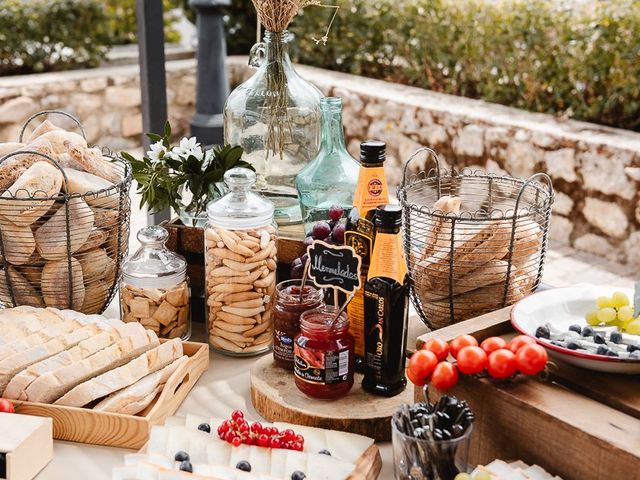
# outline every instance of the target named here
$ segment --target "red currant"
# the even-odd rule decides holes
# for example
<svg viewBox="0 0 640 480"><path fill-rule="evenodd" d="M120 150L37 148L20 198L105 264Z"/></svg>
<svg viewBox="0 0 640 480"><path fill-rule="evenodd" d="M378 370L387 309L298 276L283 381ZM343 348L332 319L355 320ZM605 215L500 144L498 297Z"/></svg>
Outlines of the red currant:
<svg viewBox="0 0 640 480"><path fill-rule="evenodd" d="M282 444L281 440L279 438L275 437L270 439L270 447L273 448L281 448Z"/></svg>
<svg viewBox="0 0 640 480"><path fill-rule="evenodd" d="M233 438L232 442L231 442L233 446L237 447L242 443L240 438L236 436L236 437Z"/></svg>
<svg viewBox="0 0 640 480"><path fill-rule="evenodd" d="M231 443L235 437L235 433L231 431L229 431L225 433L224 439L226 442Z"/></svg>
<svg viewBox="0 0 640 480"><path fill-rule="evenodd" d="M283 434L284 438L289 439L293 439L295 438L295 434L293 430L289 429L288 429L283 432Z"/></svg>
<svg viewBox="0 0 640 480"><path fill-rule="evenodd" d="M240 419L244 419L244 415L242 411L238 410L236 410L232 412L231 417L234 421L238 422Z"/></svg>
<svg viewBox="0 0 640 480"><path fill-rule="evenodd" d="M304 438L303 436L298 434L298 435L295 436L295 441L300 443L303 444L304 442Z"/></svg>
<svg viewBox="0 0 640 480"><path fill-rule="evenodd" d="M269 445L270 444L270 440L269 436L263 433L258 438L258 445L262 447L265 447Z"/></svg>
<svg viewBox="0 0 640 480"><path fill-rule="evenodd" d="M259 422L254 422L251 426L251 431L255 433L261 433L263 427L262 426Z"/></svg>
<svg viewBox="0 0 640 480"><path fill-rule="evenodd" d="M303 444L300 442L295 442L293 445L293 449L297 451L302 451L303 449Z"/></svg>
<svg viewBox="0 0 640 480"><path fill-rule="evenodd" d="M241 432L249 432L250 430L250 428L247 422L242 422L244 423L240 423L239 426L238 430Z"/></svg>

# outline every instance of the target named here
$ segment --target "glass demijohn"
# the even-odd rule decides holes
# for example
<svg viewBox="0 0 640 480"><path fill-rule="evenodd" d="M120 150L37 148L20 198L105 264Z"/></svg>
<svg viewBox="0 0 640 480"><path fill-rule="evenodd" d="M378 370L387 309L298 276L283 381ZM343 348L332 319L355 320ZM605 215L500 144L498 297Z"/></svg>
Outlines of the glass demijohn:
<svg viewBox="0 0 640 480"><path fill-rule="evenodd" d="M321 100L322 121L321 146L318 155L296 177L296 187L300 200L300 205L306 233L312 230L314 222L327 220L329 209L334 205L340 205L346 213L351 210L359 172L359 163L351 157L346 149L342 121L342 99L337 97L326 97Z"/></svg>
<svg viewBox="0 0 640 480"><path fill-rule="evenodd" d="M292 36L286 31L276 33L266 31L263 43L256 44L251 50L250 65L258 67L254 75L231 92L224 109L224 143L243 146L244 152L243 159L255 168L258 175L256 187L275 203L275 220L280 224L300 223L301 219L298 199L294 183L296 174L317 155L320 139L320 101L322 94L316 87L302 79L295 70L289 57L288 46Z"/></svg>
<svg viewBox="0 0 640 480"><path fill-rule="evenodd" d="M168 238L167 230L159 226L150 226L140 230L136 235L142 246L125 261L122 267L123 275L120 286L121 314L124 322L138 321L146 328L155 331L160 338L175 338L188 339L191 334L190 293L189 281L186 274L187 264L183 257L167 249L165 245Z"/></svg>

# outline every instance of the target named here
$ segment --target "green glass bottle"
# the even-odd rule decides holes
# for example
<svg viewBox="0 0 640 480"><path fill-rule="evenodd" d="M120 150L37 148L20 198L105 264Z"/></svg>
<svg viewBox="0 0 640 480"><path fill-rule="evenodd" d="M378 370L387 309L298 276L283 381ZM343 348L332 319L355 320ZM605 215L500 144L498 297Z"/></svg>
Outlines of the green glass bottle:
<svg viewBox="0 0 640 480"><path fill-rule="evenodd" d="M328 213L330 208L335 205L341 206L347 214L352 207L359 171L359 163L348 154L345 144L342 121L342 99L337 97L326 97L321 100L322 126L320 151L314 159L298 173L295 182L300 201L301 211L306 233L310 232L315 222L328 220Z"/></svg>

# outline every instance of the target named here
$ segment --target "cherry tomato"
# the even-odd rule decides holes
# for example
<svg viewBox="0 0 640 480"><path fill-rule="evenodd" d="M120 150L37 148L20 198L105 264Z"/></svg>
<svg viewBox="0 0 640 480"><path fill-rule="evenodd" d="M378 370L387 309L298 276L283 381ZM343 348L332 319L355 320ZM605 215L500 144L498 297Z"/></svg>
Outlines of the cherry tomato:
<svg viewBox="0 0 640 480"><path fill-rule="evenodd" d="M449 351L449 345L444 341L440 339L436 338L432 338L427 341L422 348L430 351L434 353L439 361L444 361L448 357Z"/></svg>
<svg viewBox="0 0 640 480"><path fill-rule="evenodd" d="M488 372L491 377L498 379L505 379L510 377L517 373L516 355L511 351L507 349L498 349L490 354L488 358Z"/></svg>
<svg viewBox="0 0 640 480"><path fill-rule="evenodd" d="M411 357L408 364L408 369L411 370L412 377L422 379L428 379L438 362L436 354L429 350L417 350Z"/></svg>
<svg viewBox="0 0 640 480"><path fill-rule="evenodd" d="M409 368L407 368L406 371L406 376L409 380L412 383L416 386L420 387L426 384L426 378L414 377L413 374Z"/></svg>
<svg viewBox="0 0 640 480"><path fill-rule="evenodd" d="M536 341L531 337L524 335L520 335L515 337L509 342L508 347L514 354L523 346L527 344L536 344Z"/></svg>
<svg viewBox="0 0 640 480"><path fill-rule="evenodd" d="M0 398L0 412L7 413L15 413L15 411L13 403L6 399L2 398Z"/></svg>
<svg viewBox="0 0 640 480"><path fill-rule="evenodd" d="M547 363L548 357L546 350L541 346L537 344L528 344L521 347L516 353L516 362L518 370L525 375L535 375L544 369Z"/></svg>
<svg viewBox="0 0 640 480"><path fill-rule="evenodd" d="M457 337L450 342L450 352L455 359L459 351L463 348L467 346L478 346L477 340L473 336L466 334L468 335L462 335Z"/></svg>
<svg viewBox="0 0 640 480"><path fill-rule="evenodd" d="M458 383L459 375L456 366L448 362L443 361L436 366L431 377L431 385L443 392L447 391L454 387Z"/></svg>
<svg viewBox="0 0 640 480"><path fill-rule="evenodd" d="M488 355L494 351L503 348L507 348L507 342L503 338L499 337L490 337L481 342L480 346Z"/></svg>
<svg viewBox="0 0 640 480"><path fill-rule="evenodd" d="M487 366L488 362L487 355L483 349L477 346L466 346L459 351L457 357L457 366L461 373L470 375L482 373Z"/></svg>

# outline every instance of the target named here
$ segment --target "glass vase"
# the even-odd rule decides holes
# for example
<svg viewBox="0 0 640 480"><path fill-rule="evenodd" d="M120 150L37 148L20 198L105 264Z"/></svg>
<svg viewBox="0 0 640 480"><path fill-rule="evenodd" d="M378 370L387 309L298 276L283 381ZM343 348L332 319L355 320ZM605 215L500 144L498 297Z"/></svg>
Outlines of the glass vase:
<svg viewBox="0 0 640 480"><path fill-rule="evenodd" d="M359 163L351 157L346 148L342 120L342 100L337 97L326 97L321 100L322 124L320 151L313 161L303 168L296 178L296 188L299 196L301 212L306 234L312 230L314 222L327 220L330 207L336 205L341 206L346 214L351 210L359 172Z"/></svg>
<svg viewBox="0 0 640 480"><path fill-rule="evenodd" d="M292 36L286 31L276 33L265 32L264 41L253 46L250 57L250 65L258 67L254 75L235 89L230 95L224 108L224 131L225 143L242 146L244 150L243 160L249 162L256 170L258 178L256 186L259 191L270 198L275 205L275 220L282 225L302 222L294 181L297 174L318 153L320 138L320 101L322 94L316 87L302 79L295 70L289 56L289 43Z"/></svg>

